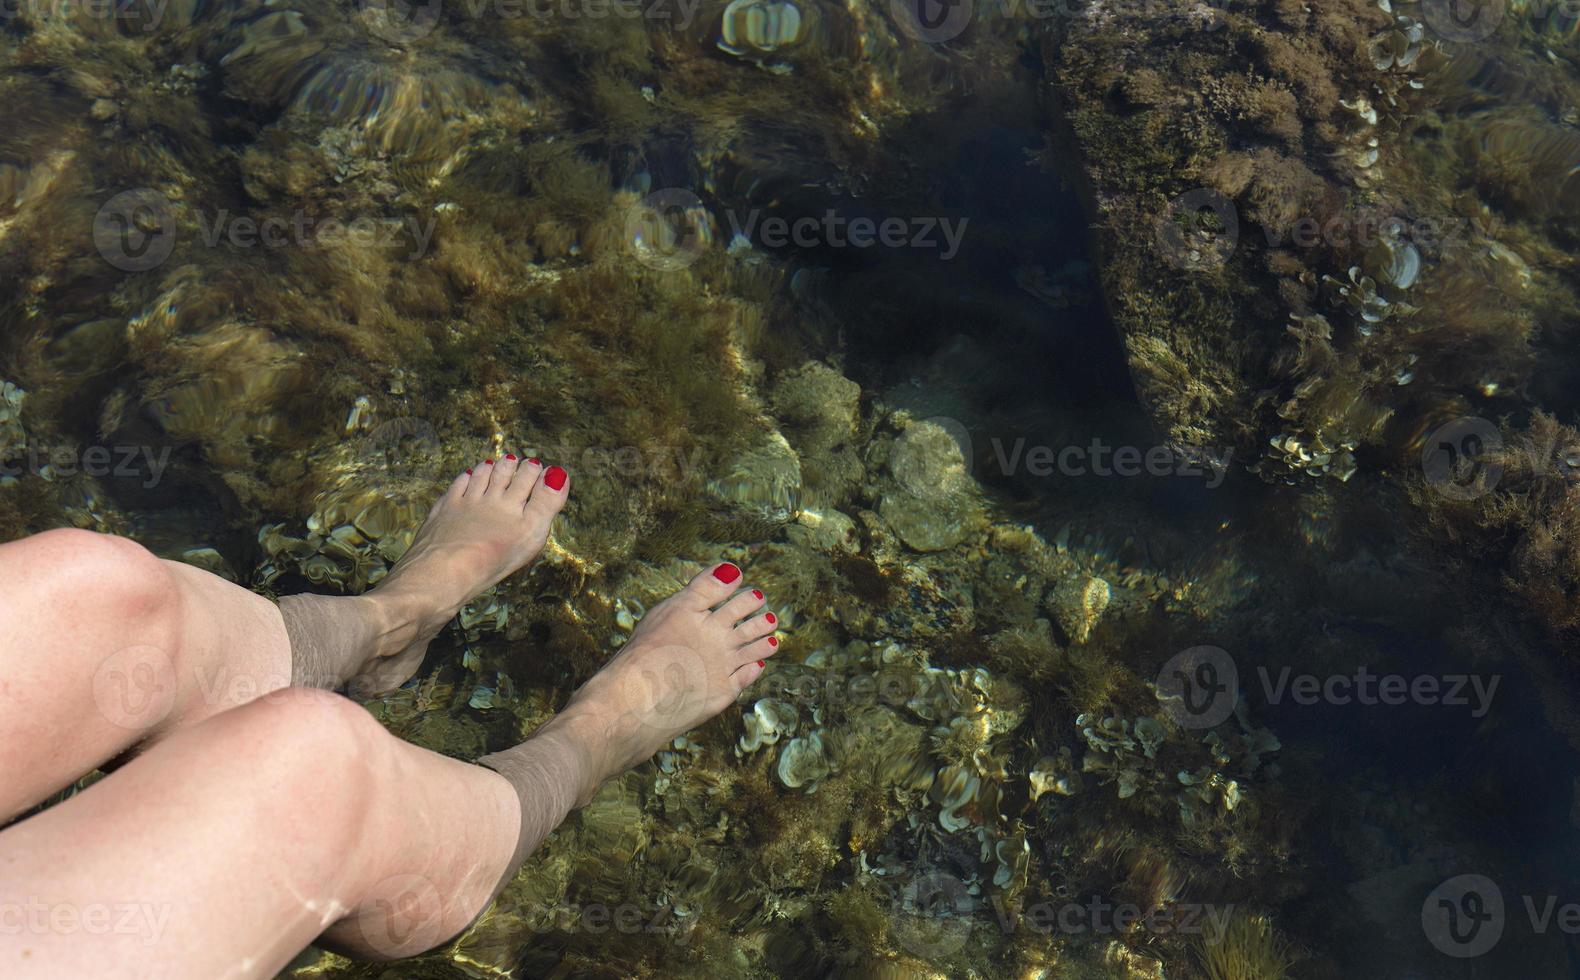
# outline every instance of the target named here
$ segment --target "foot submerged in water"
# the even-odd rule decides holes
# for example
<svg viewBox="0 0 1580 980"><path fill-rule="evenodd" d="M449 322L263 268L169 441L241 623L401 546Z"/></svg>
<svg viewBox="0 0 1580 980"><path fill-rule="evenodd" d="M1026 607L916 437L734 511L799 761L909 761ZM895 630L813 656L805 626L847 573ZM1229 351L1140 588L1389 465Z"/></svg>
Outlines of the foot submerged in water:
<svg viewBox="0 0 1580 980"><path fill-rule="evenodd" d="M764 609L766 598L759 589L740 590L741 569L725 562L696 576L685 588L648 611L631 638L607 664L573 696L562 714L573 717L602 734L608 753L599 782L643 762L673 739L717 715L763 672L765 661L777 651L776 615Z"/></svg>
<svg viewBox="0 0 1580 980"><path fill-rule="evenodd" d="M362 666L347 687L361 697L395 689L416 673L428 645L466 602L535 559L546 544L553 519L564 506L570 489L566 470L510 454L499 460L485 460L460 475L433 506L409 549L389 573L366 597L378 605L378 619L383 625L379 652Z"/></svg>

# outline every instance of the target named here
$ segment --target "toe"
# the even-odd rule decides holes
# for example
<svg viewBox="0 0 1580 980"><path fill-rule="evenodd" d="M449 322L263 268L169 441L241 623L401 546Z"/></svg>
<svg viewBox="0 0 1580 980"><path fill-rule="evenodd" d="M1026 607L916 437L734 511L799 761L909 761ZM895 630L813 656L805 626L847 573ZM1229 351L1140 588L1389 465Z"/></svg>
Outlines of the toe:
<svg viewBox="0 0 1580 980"><path fill-rule="evenodd" d="M697 575L686 587L683 591L689 605L695 608L711 609L717 606L733 593L741 578L741 569L731 562L723 562Z"/></svg>
<svg viewBox="0 0 1580 980"><path fill-rule="evenodd" d="M475 498L487 492L491 480L494 467L494 460L490 458L478 462L469 472L470 478L465 494L468 499Z"/></svg>
<svg viewBox="0 0 1580 980"><path fill-rule="evenodd" d="M570 489L568 471L556 465L545 468L538 474L537 483L525 505L525 517L546 537L549 526L553 518L564 506Z"/></svg>
<svg viewBox="0 0 1580 980"><path fill-rule="evenodd" d="M759 590L753 589L735 595L713 612L713 616L717 617L732 627L738 624L761 608L765 601L763 593Z"/></svg>
<svg viewBox="0 0 1580 980"><path fill-rule="evenodd" d="M454 499L464 495L471 481L472 470L470 468L457 475L440 499Z"/></svg>
<svg viewBox="0 0 1580 980"><path fill-rule="evenodd" d="M522 507L526 504L538 484L543 468L541 461L536 458L528 458L520 462L510 485L506 499Z"/></svg>
<svg viewBox="0 0 1580 980"><path fill-rule="evenodd" d="M734 656L741 665L755 665L757 661L766 661L778 651L779 641L776 637L767 636L737 650Z"/></svg>
<svg viewBox="0 0 1580 980"><path fill-rule="evenodd" d="M494 496L508 496L511 487L518 473L519 458L513 453L508 453L498 459L491 469L490 480L490 494Z"/></svg>
<svg viewBox="0 0 1580 980"><path fill-rule="evenodd" d="M744 690L759 678L766 668L765 661L752 661L737 669L731 677L737 691Z"/></svg>
<svg viewBox="0 0 1580 980"><path fill-rule="evenodd" d="M748 619L738 624L735 629L738 638L743 642L755 640L773 633L777 627L777 618L773 612L766 612L762 615Z"/></svg>

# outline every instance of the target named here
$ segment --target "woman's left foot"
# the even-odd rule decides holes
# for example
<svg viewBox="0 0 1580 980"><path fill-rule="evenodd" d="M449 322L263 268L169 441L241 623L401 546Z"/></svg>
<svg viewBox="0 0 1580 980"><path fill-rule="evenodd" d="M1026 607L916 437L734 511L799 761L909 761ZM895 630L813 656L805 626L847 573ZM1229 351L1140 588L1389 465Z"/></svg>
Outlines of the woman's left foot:
<svg viewBox="0 0 1580 980"><path fill-rule="evenodd" d="M457 478L431 510L406 554L365 598L376 604L375 620L381 624L377 650L348 683L351 693L365 697L397 688L416 672L428 646L464 603L535 559L546 543L554 516L563 508L570 487L566 470L509 454L502 459L481 462Z"/></svg>

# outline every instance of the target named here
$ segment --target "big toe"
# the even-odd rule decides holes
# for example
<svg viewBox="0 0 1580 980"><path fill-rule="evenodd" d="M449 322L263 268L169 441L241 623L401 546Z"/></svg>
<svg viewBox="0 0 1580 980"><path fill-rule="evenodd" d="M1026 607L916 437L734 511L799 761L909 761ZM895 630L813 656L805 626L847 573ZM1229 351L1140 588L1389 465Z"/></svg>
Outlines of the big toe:
<svg viewBox="0 0 1580 980"><path fill-rule="evenodd" d="M529 521L546 530L550 521L565 505L569 492L569 475L564 468L556 465L544 468L537 476L537 482L525 504L524 512Z"/></svg>
<svg viewBox="0 0 1580 980"><path fill-rule="evenodd" d="M683 591L691 605L700 609L710 609L724 601L734 593L742 577L741 569L732 562L723 562L695 576Z"/></svg>

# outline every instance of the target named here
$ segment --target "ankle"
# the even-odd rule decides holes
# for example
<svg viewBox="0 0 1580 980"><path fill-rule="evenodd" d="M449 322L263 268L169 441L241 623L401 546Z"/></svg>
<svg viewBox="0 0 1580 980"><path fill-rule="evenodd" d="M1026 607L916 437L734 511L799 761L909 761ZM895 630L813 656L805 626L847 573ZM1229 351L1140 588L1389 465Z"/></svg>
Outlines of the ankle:
<svg viewBox="0 0 1580 980"><path fill-rule="evenodd" d="M580 777L575 788L575 807L585 806L608 780L625 770L620 764L611 726L593 709L574 701L534 732L532 738L544 737L562 742L581 760L576 770Z"/></svg>
<svg viewBox="0 0 1580 980"><path fill-rule="evenodd" d="M425 604L419 596L410 595L397 587L375 589L356 598L365 604L365 616L373 631L372 646L377 656L388 657L399 654L420 640L424 629L428 624L426 614L432 614L431 603Z"/></svg>

